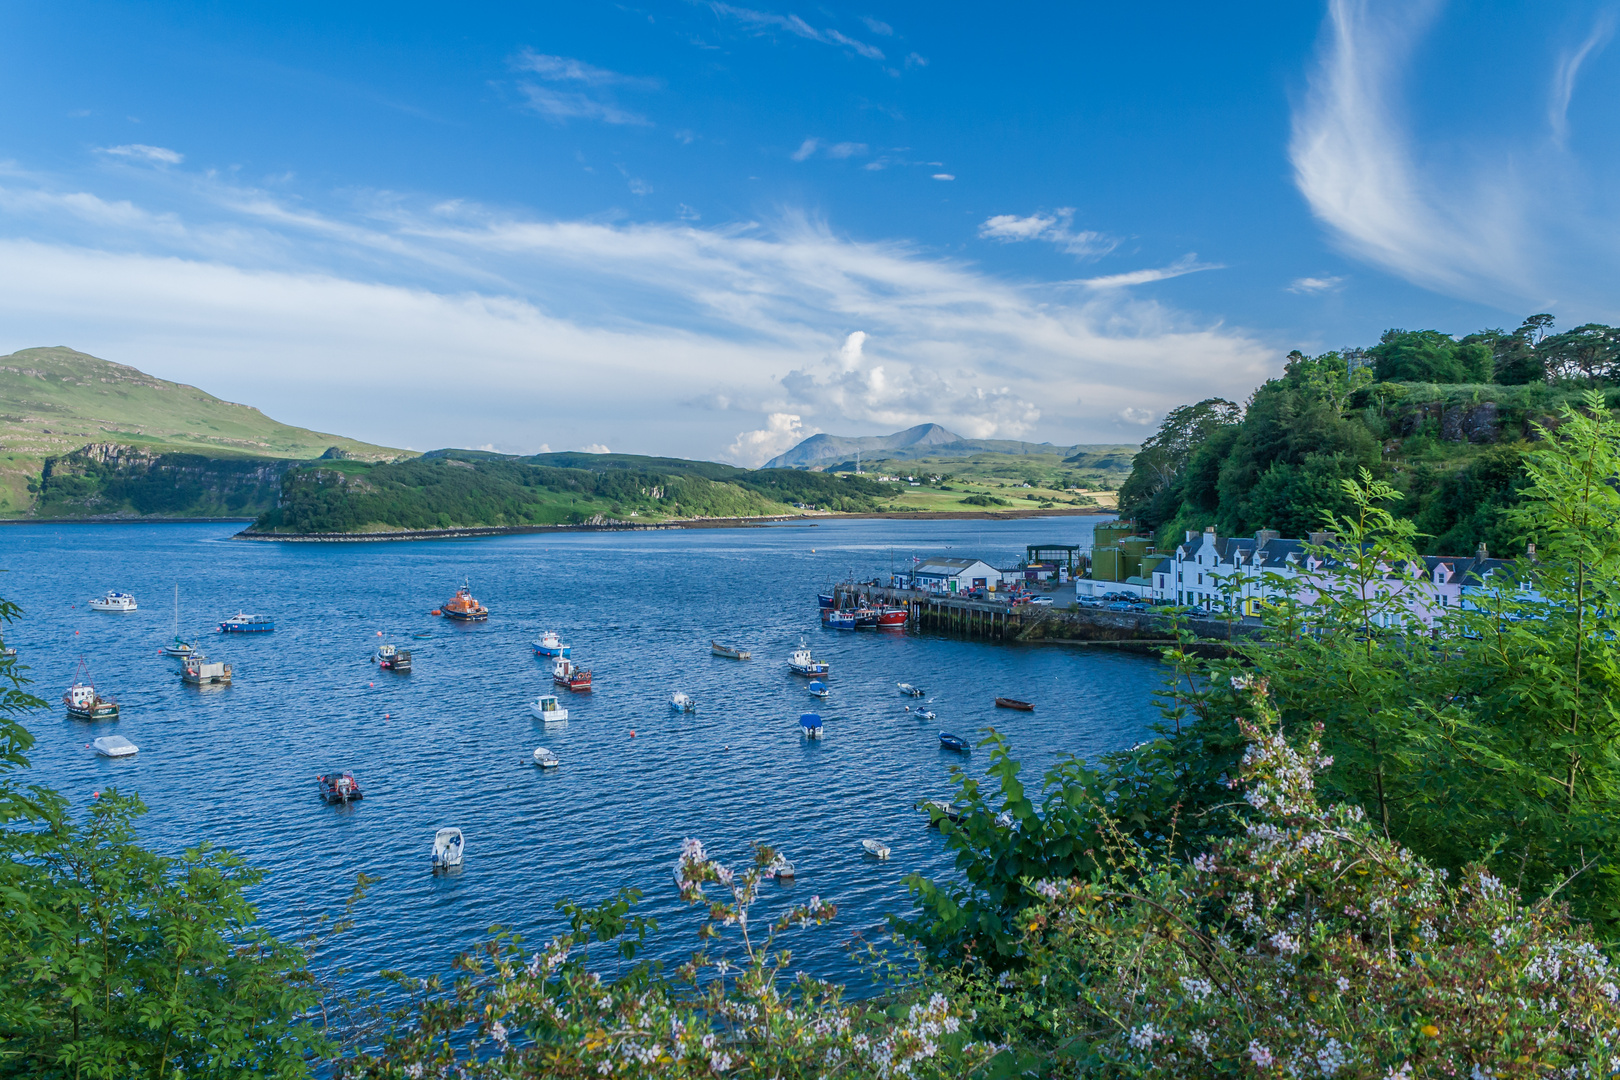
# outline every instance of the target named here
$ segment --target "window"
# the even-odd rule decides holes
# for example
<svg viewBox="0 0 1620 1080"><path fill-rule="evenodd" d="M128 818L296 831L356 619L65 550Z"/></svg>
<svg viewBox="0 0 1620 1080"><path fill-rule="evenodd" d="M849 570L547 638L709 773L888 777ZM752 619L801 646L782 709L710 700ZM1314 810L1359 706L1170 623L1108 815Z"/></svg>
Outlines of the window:
<svg viewBox="0 0 1620 1080"><path fill-rule="evenodd" d="M1203 583L1203 575L1200 573L1197 577L1197 584L1202 585Z"/></svg>

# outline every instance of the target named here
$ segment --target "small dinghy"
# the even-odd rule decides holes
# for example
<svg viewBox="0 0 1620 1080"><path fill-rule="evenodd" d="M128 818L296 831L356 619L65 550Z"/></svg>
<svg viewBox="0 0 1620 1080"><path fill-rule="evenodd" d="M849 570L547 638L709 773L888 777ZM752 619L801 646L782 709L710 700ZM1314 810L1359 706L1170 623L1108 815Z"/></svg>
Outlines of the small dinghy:
<svg viewBox="0 0 1620 1080"><path fill-rule="evenodd" d="M920 709L915 712L915 717L928 721L933 721L937 719L937 715L934 711L925 709Z"/></svg>
<svg viewBox="0 0 1620 1080"><path fill-rule="evenodd" d="M880 860L887 860L890 855L890 848L879 841L872 839L863 839L860 844L866 853Z"/></svg>
<svg viewBox="0 0 1620 1080"><path fill-rule="evenodd" d="M904 695L910 697L920 697L924 696L925 692L922 688L914 686L911 684L903 682L897 684L899 691Z"/></svg>
<svg viewBox="0 0 1620 1080"><path fill-rule="evenodd" d="M559 767L560 759L551 751L543 746L535 750L533 756L534 764L542 769Z"/></svg>
<svg viewBox="0 0 1620 1080"><path fill-rule="evenodd" d="M334 771L326 774L320 774L316 776L322 798L329 803L345 803L363 798L363 794L357 782L349 771Z"/></svg>
<svg viewBox="0 0 1620 1080"><path fill-rule="evenodd" d="M823 733L822 719L817 713L803 713L800 718L802 732L806 737L815 738L820 738Z"/></svg>
<svg viewBox="0 0 1620 1080"><path fill-rule="evenodd" d="M724 645L711 639L711 651L713 655L726 658L741 660L751 660L751 652Z"/></svg>
<svg viewBox="0 0 1620 1080"><path fill-rule="evenodd" d="M431 858L431 866L436 870L458 867L462 865L464 854L464 839L461 829L453 827L445 827L437 830L434 837Z"/></svg>
<svg viewBox="0 0 1620 1080"><path fill-rule="evenodd" d="M969 749L967 742L958 736L944 731L939 733L938 738L942 748L958 752L966 753Z"/></svg>
<svg viewBox="0 0 1620 1080"><path fill-rule="evenodd" d="M697 704L695 700L683 692L672 692L669 703L671 708L678 712L687 713L696 712Z"/></svg>
<svg viewBox="0 0 1620 1080"><path fill-rule="evenodd" d="M819 698L826 698L830 696L830 689L823 683L818 681L814 681L808 686L809 693Z"/></svg>
<svg viewBox="0 0 1620 1080"><path fill-rule="evenodd" d="M559 723L566 722L568 718L568 710L560 706L559 699L554 695L540 695L536 701L529 704L529 710L534 717L546 723Z"/></svg>
<svg viewBox="0 0 1620 1080"><path fill-rule="evenodd" d="M413 639L422 640L428 639L432 637L432 633L430 630L416 631L411 635Z"/></svg>
<svg viewBox="0 0 1620 1080"><path fill-rule="evenodd" d="M113 758L132 756L138 752L138 747L122 736L116 735L111 735L95 739L91 745L95 752L102 756Z"/></svg>
<svg viewBox="0 0 1620 1080"><path fill-rule="evenodd" d="M995 707L1024 711L1033 711L1035 707L1032 703L1016 699L1001 697L995 699Z"/></svg>

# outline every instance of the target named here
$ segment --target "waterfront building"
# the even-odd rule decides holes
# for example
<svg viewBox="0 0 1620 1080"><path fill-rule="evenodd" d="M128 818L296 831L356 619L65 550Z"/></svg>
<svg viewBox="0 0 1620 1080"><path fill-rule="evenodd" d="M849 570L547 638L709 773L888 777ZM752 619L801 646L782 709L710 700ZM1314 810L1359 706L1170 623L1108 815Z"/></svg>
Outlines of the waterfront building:
<svg viewBox="0 0 1620 1080"><path fill-rule="evenodd" d="M1002 581L1003 573L983 560L960 558L932 557L917 564L912 573L912 588L950 594L982 588L993 590Z"/></svg>

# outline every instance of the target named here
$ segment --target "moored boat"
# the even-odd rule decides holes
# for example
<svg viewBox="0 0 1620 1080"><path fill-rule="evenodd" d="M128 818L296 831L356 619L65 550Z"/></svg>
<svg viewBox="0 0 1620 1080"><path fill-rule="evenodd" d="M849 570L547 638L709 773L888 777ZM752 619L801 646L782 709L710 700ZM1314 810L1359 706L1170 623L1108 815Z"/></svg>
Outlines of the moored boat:
<svg viewBox="0 0 1620 1080"><path fill-rule="evenodd" d="M921 697L925 695L925 690L921 688L905 682L897 683L898 690L905 696L912 697Z"/></svg>
<svg viewBox="0 0 1620 1080"><path fill-rule="evenodd" d="M740 660L748 660L752 658L750 652L724 645L716 641L711 640L711 648L712 654L721 657Z"/></svg>
<svg viewBox="0 0 1620 1080"><path fill-rule="evenodd" d="M931 824L937 824L943 821L957 822L962 816L962 809L946 801L938 799L927 799L919 802L918 807L929 814Z"/></svg>
<svg viewBox="0 0 1620 1080"><path fill-rule="evenodd" d="M88 606L93 610L102 612L119 613L135 612L138 608L136 600L131 594L117 591L108 591L104 596L96 598L90 600Z"/></svg>
<svg viewBox="0 0 1620 1080"><path fill-rule="evenodd" d="M1003 697L997 697L995 700L995 707L1024 711L1033 711L1035 707L1032 703L1022 700Z"/></svg>
<svg viewBox="0 0 1620 1080"><path fill-rule="evenodd" d="M853 630L857 628L856 616L853 611L845 611L827 610L822 613L824 624L832 629L845 630Z"/></svg>
<svg viewBox="0 0 1620 1080"><path fill-rule="evenodd" d="M821 717L815 713L803 713L800 718L802 733L806 736L812 738L820 738L823 733L823 726Z"/></svg>
<svg viewBox="0 0 1620 1080"><path fill-rule="evenodd" d="M885 860L889 858L891 852L888 846L874 839L863 839L860 844L866 853L880 860Z"/></svg>
<svg viewBox="0 0 1620 1080"><path fill-rule="evenodd" d="M464 578L464 584L457 591L454 597L439 609L444 617L460 621L487 621L489 610L471 595L470 588L470 580Z"/></svg>
<svg viewBox="0 0 1620 1080"><path fill-rule="evenodd" d="M767 878L774 878L780 882L792 881L795 876L795 868L793 863L785 857L782 853L778 852L764 870L763 875Z"/></svg>
<svg viewBox="0 0 1620 1080"><path fill-rule="evenodd" d="M851 613L854 617L856 629L864 629L876 627L879 623L880 613L878 609L870 606L864 606L854 609Z"/></svg>
<svg viewBox="0 0 1620 1080"><path fill-rule="evenodd" d="M543 746L534 750L533 757L535 765L543 769L556 767L560 766L560 760L555 753Z"/></svg>
<svg viewBox="0 0 1620 1080"><path fill-rule="evenodd" d="M942 748L958 752L969 752L968 743L960 737L950 733L941 731L938 736L939 741Z"/></svg>
<svg viewBox="0 0 1620 1080"><path fill-rule="evenodd" d="M461 866L464 858L464 837L461 830L455 827L442 827L435 832L431 856L431 865L436 870Z"/></svg>
<svg viewBox="0 0 1620 1080"><path fill-rule="evenodd" d="M230 663L220 662L210 662L202 653L194 653L184 659L181 675L183 681L197 685L226 685L232 681L232 669Z"/></svg>
<svg viewBox="0 0 1620 1080"><path fill-rule="evenodd" d="M818 604L821 609L832 609L835 605L835 597L831 594L818 594Z"/></svg>
<svg viewBox="0 0 1620 1080"><path fill-rule="evenodd" d="M163 647L163 654L175 657L183 657L188 656L196 652L196 644L185 641L179 633L178 620L178 583L176 583L174 601L174 623L173 636L171 642Z"/></svg>
<svg viewBox="0 0 1620 1080"><path fill-rule="evenodd" d="M904 626L908 619L908 613L906 608L900 607L880 606L877 610L877 625L881 627L889 627Z"/></svg>
<svg viewBox="0 0 1620 1080"><path fill-rule="evenodd" d="M809 693L820 698L826 698L830 696L830 689L823 683L819 681L813 681L808 686Z"/></svg>
<svg viewBox="0 0 1620 1080"><path fill-rule="evenodd" d="M378 646L371 659L379 668L404 672L411 670L412 664L411 651L404 649L400 649L389 643L385 643Z"/></svg>
<svg viewBox="0 0 1620 1080"><path fill-rule="evenodd" d="M116 720L119 715L119 704L113 699L102 696L88 679L87 666L81 662L79 679L62 695L69 716L76 719L91 720Z"/></svg>
<svg viewBox="0 0 1620 1080"><path fill-rule="evenodd" d="M275 629L274 621L271 617L260 614L248 614L240 612L220 623L219 630L223 633L255 633L270 632Z"/></svg>
<svg viewBox="0 0 1620 1080"><path fill-rule="evenodd" d="M553 668L553 679L555 684L563 686L572 691L588 691L592 689L592 671L578 668L568 657L558 657Z"/></svg>
<svg viewBox="0 0 1620 1080"><path fill-rule="evenodd" d="M334 770L324 774L318 774L316 778L320 795L327 803L345 803L363 798L361 789L351 772Z"/></svg>
<svg viewBox="0 0 1620 1080"><path fill-rule="evenodd" d="M684 692L673 692L670 698L670 707L678 712L687 713L695 712L697 707L696 701Z"/></svg>
<svg viewBox="0 0 1620 1080"><path fill-rule="evenodd" d="M532 644L533 649L536 655L551 657L569 657L571 653L571 646L561 640L560 635L555 631L548 630L539 635Z"/></svg>
<svg viewBox="0 0 1620 1080"><path fill-rule="evenodd" d="M567 709L560 706L559 699L554 695L540 695L537 700L529 704L529 710L535 718L547 723L559 723L566 722L568 717Z"/></svg>
<svg viewBox="0 0 1620 1080"><path fill-rule="evenodd" d="M91 745L94 751L99 755L111 758L116 758L132 756L138 752L138 747L123 736L111 735L95 739Z"/></svg>
<svg viewBox="0 0 1620 1080"><path fill-rule="evenodd" d="M816 675L825 675L830 673L830 664L822 661L817 661L812 658L811 651L802 638L799 647L791 653L788 663L790 670L796 674L811 676Z"/></svg>

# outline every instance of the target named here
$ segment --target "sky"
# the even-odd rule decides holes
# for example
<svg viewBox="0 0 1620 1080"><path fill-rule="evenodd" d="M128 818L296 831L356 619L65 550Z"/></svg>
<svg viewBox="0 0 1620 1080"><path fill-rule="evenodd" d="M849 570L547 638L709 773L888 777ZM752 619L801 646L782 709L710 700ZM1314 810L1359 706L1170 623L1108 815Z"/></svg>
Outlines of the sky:
<svg viewBox="0 0 1620 1080"><path fill-rule="evenodd" d="M1342 0L1231 5L789 3L784 0L618 4L13 2L0 6L0 351L61 344L259 407L278 420L394 446L652 453L757 464L813 433L880 434L931 421L968 437L1076 443L1140 442L1174 406L1218 395L1240 403L1288 354L1371 344L1389 327L1469 333L1549 311L1561 326L1620 321L1620 66L1613 40L1620 4Z"/></svg>

